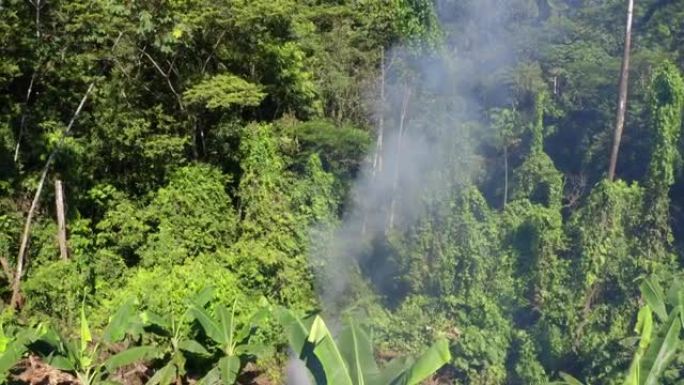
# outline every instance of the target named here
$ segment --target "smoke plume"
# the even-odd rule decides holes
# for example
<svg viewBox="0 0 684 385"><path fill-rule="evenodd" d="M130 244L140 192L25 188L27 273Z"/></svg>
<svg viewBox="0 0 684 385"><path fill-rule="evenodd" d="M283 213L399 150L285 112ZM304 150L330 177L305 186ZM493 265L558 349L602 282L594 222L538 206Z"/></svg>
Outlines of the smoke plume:
<svg viewBox="0 0 684 385"><path fill-rule="evenodd" d="M521 36L525 36L525 26L515 20L534 20L536 9L534 2L523 0L441 0L435 6L443 31L442 43L434 49L420 49L413 46L398 46L384 53L384 69L377 80L377 89L373 91L375 111L375 133L379 141L354 186L352 192L353 205L332 237L312 256L322 268L318 275L318 291L327 310L334 312L342 307L349 295L350 281L356 278L358 270L378 288L391 286L394 269L387 259L382 246L385 240L401 233L415 224L425 210L427 202L443 199L477 178L482 159L478 154L478 147L489 139L487 113L489 108L510 106L510 70L517 62Z"/></svg>

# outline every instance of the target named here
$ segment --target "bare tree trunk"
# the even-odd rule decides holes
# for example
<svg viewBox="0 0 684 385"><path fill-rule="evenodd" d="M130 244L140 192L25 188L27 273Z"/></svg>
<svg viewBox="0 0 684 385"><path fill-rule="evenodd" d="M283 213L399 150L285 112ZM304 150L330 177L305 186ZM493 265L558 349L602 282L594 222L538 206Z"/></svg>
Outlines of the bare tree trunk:
<svg viewBox="0 0 684 385"><path fill-rule="evenodd" d="M508 198L509 171L508 158L508 147L507 143L504 143L503 152L504 150L504 184L503 203L503 207L505 210L507 204Z"/></svg>
<svg viewBox="0 0 684 385"><path fill-rule="evenodd" d="M42 0L29 0L29 3L34 6L35 10L35 14L36 34L36 38L40 40L41 34L40 29L41 17L41 10L45 5Z"/></svg>
<svg viewBox="0 0 684 385"><path fill-rule="evenodd" d="M384 46L381 52L381 77L380 98L381 104L378 119L378 129L375 153L373 164L373 176L382 171L382 155L384 136L384 110L386 101L385 92L385 77L386 79L385 69Z"/></svg>
<svg viewBox="0 0 684 385"><path fill-rule="evenodd" d="M402 103L402 107L399 125L399 134L398 138L394 177L392 187L391 198L387 223L385 232L388 233L394 228L398 186L401 166L401 154L403 146L403 139L405 131L405 122L410 98L411 94L411 90L408 85L405 85L405 90Z"/></svg>
<svg viewBox="0 0 684 385"><path fill-rule="evenodd" d="M628 4L626 25L625 28L625 40L623 57L619 85L619 93L618 106L615 125L613 142L608 173L608 179L612 181L615 177L616 167L619 149L624 126L627 103L628 91L628 83L630 58L632 27L634 0L627 0Z"/></svg>
<svg viewBox="0 0 684 385"><path fill-rule="evenodd" d="M55 179L55 198L56 212L58 227L57 234L59 245L60 251L60 255L62 260L68 260L67 236L66 229L65 210L63 188L62 181L59 179Z"/></svg>

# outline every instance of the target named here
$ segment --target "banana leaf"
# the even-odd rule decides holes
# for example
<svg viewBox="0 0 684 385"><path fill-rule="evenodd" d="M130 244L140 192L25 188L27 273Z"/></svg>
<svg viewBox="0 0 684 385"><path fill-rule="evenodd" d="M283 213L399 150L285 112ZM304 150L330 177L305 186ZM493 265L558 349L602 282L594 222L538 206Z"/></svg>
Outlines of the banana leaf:
<svg viewBox="0 0 684 385"><path fill-rule="evenodd" d="M419 383L426 379L451 360L451 355L448 341L445 339L440 339L421 355L409 369L409 375L406 385L414 385Z"/></svg>
<svg viewBox="0 0 684 385"><path fill-rule="evenodd" d="M158 356L162 353L158 347L152 346L136 346L138 347L133 347L118 353L108 358L104 364L107 371L111 373L120 367L132 364L139 361L152 359Z"/></svg>
<svg viewBox="0 0 684 385"><path fill-rule="evenodd" d="M646 301L646 302L661 321L665 321L668 317L668 316L665 304L665 298L663 290L653 278L647 278L641 283L640 288L642 295Z"/></svg>
<svg viewBox="0 0 684 385"><path fill-rule="evenodd" d="M223 305L219 305L216 309L216 313L218 317L218 325L221 333L222 339L220 343L224 349L227 355L233 355L235 326L234 321L234 312L235 306L230 310Z"/></svg>
<svg viewBox="0 0 684 385"><path fill-rule="evenodd" d="M663 326L658 334L653 337L651 342L642 359L639 369L639 385L655 385L659 384L659 378L667 367L675 357L677 350L680 348L681 342L680 336L682 327L682 322L680 317L681 307L677 306L671 313L667 321Z"/></svg>
<svg viewBox="0 0 684 385"><path fill-rule="evenodd" d="M205 332L207 336L220 345L224 345L226 343L226 339L223 331L219 323L214 320L205 309L193 305L190 309L190 313L200 324Z"/></svg>
<svg viewBox="0 0 684 385"><path fill-rule="evenodd" d="M170 363L165 366L157 371L148 381L145 385L167 385L171 384L177 375L177 367L172 363Z"/></svg>
<svg viewBox="0 0 684 385"><path fill-rule="evenodd" d="M320 316L316 316L313 321L307 341L313 345L313 352L320 362L325 373L326 381L325 383L331 385L354 385L350 375L349 367L343 358L330 332Z"/></svg>
<svg viewBox="0 0 684 385"><path fill-rule="evenodd" d="M132 320L136 315L133 301L129 300L116 311L103 333L103 339L109 343L122 341L126 335L126 333Z"/></svg>
<svg viewBox="0 0 684 385"><path fill-rule="evenodd" d="M204 356L210 356L211 354L207 349L198 342L194 340L183 340L178 343L178 348L184 351Z"/></svg>
<svg viewBox="0 0 684 385"><path fill-rule="evenodd" d="M225 356L219 360L218 366L221 380L223 385L232 385L235 383L240 370L240 366L241 366L239 357L233 356Z"/></svg>
<svg viewBox="0 0 684 385"><path fill-rule="evenodd" d="M341 354L349 366L351 377L355 385L371 385L379 379L380 371L374 359L372 344L369 337L365 330L353 320L349 319L347 325L342 331L338 339L338 343Z"/></svg>

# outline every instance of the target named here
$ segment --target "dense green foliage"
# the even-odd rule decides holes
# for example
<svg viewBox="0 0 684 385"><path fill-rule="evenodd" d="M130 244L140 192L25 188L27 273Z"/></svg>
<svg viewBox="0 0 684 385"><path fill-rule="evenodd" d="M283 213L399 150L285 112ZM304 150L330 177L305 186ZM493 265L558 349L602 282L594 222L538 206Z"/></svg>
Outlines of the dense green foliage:
<svg viewBox="0 0 684 385"><path fill-rule="evenodd" d="M636 2L628 112L615 181L606 179L623 43L625 1L517 0L172 0L146 1L0 0L0 326L0 377L21 375L15 364L27 355L86 383L105 381L131 382L123 369L145 362L135 381L163 384L190 379L213 383L247 383L250 370L282 384L287 358L288 329L269 309L286 307L291 320L311 319L304 336L341 357L323 358L316 349L298 355L323 361L325 374L345 366L344 383L362 384L367 368L375 381L394 356L415 355L438 340L439 357L450 362L433 380L463 385L546 384L559 379L595 384L680 384L684 379L681 284L684 271L684 179L681 172L684 93L684 2L645 0ZM364 351L337 345L320 318L305 318L317 312L355 321L340 330L340 341L361 335ZM65 185L68 257L60 259L55 180ZM30 210L44 170L46 177L35 214ZM405 361L400 381L417 383ZM347 367L362 355L366 367ZM671 365L659 368L659 351ZM428 366L419 379L427 378L437 367ZM24 233L28 252L21 253Z"/></svg>

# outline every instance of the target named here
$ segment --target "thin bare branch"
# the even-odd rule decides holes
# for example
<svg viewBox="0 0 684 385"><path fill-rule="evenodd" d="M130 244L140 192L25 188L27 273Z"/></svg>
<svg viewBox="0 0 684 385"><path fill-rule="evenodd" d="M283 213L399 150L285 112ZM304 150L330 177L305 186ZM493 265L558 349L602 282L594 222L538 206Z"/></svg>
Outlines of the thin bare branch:
<svg viewBox="0 0 684 385"><path fill-rule="evenodd" d="M14 155L13 159L15 163L18 161L20 149L21 142L23 138L26 122L28 111L28 104L30 100L32 94L35 81L38 73L38 69L36 69L33 74L30 81L27 91L24 103L22 115L20 121L19 131L15 147Z"/></svg>
<svg viewBox="0 0 684 385"><path fill-rule="evenodd" d="M221 42L223 38L227 32L227 30L224 30L219 36L216 42L212 47L212 51L204 62L201 71L202 74L204 74L206 70L206 68L208 64L213 57L217 48Z"/></svg>
<svg viewBox="0 0 684 385"><path fill-rule="evenodd" d="M166 81L169 88L176 98L178 104L181 111L185 111L185 108L182 99L181 95L177 92L170 79L170 72L165 72L149 53L142 49L141 48L141 53L152 63L155 68ZM170 67L173 68L173 66Z"/></svg>

